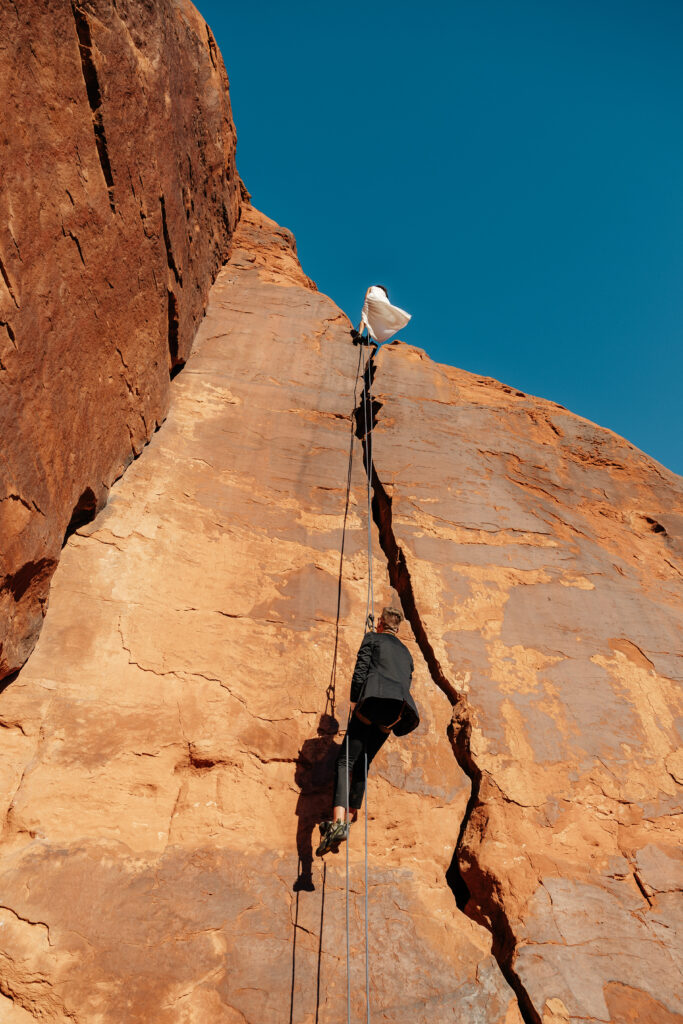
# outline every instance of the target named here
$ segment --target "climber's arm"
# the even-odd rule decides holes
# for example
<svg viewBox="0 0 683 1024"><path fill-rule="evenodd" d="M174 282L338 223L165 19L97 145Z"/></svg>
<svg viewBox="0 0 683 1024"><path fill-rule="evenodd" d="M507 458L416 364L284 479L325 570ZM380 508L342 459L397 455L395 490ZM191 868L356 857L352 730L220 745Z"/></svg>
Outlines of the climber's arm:
<svg viewBox="0 0 683 1024"><path fill-rule="evenodd" d="M350 696L352 704L355 704L359 699L361 695L369 672L376 635L371 632L366 634L361 644L357 657L354 673L352 678Z"/></svg>

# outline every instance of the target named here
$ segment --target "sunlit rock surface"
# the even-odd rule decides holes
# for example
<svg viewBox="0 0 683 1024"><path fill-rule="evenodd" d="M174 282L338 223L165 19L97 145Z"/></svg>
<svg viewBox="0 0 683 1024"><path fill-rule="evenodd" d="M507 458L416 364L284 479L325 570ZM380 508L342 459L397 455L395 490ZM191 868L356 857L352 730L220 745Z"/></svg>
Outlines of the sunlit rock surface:
<svg viewBox="0 0 683 1024"><path fill-rule="evenodd" d="M7 95L30 164L3 167L0 312L2 435L3 673L19 666L36 640L54 567L49 613L33 656L0 693L0 1022L76 1024L343 1024L347 1017L345 851L316 861L317 823L330 810L334 762L346 724L348 683L366 619L368 477L376 612L389 598L402 601L422 720L415 734L387 742L371 771L367 852L371 1019L389 1024L569 1024L673 1024L681 1021L681 703L683 600L683 482L623 440L553 404L432 361L418 348L391 343L372 358L352 345L349 320L300 270L291 233L256 212L239 193L225 75L210 32L189 4L52 3L39 7L4 6L2 37L23 55ZM365 1020L364 842L362 821L351 830L349 906L352 1020ZM139 138L127 116L146 102L140 123L160 125L159 133ZM189 359L193 331L232 236L230 259L217 278ZM140 451L95 518L113 480Z"/></svg>
<svg viewBox="0 0 683 1024"><path fill-rule="evenodd" d="M315 861L316 823L329 808L333 762L345 725L349 676L363 629L366 594L366 481L362 437L354 437L349 507L345 518L349 445L363 419L358 357L345 316L300 271L288 233L246 206L231 260L218 277L188 365L173 383L170 417L113 490L106 509L69 539L54 579L50 611L33 657L0 698L3 757L1 990L16 1013L62 1021L341 1021L346 1017L344 853ZM387 743L371 772L368 856L371 1006L385 1021L677 1021L676 916L681 884L675 825L681 772L675 726L681 579L676 514L682 482L620 439L553 405L432 362L418 349L396 344L381 350L372 367L374 407L373 538L377 605L397 590L411 622L402 628L417 665L414 691L424 717L417 733ZM352 830L350 912L353 1015L364 1015L363 824ZM346 546L337 619L341 536ZM337 642L336 703L330 702Z"/></svg>

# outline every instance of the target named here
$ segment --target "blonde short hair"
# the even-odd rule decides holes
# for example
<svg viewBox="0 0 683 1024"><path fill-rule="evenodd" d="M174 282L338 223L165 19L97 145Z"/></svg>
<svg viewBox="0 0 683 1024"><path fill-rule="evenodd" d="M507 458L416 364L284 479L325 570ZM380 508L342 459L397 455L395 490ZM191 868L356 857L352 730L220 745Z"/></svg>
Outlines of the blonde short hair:
<svg viewBox="0 0 683 1024"><path fill-rule="evenodd" d="M388 628L393 631L397 631L404 619L403 611L393 605L383 608L381 615L381 619Z"/></svg>

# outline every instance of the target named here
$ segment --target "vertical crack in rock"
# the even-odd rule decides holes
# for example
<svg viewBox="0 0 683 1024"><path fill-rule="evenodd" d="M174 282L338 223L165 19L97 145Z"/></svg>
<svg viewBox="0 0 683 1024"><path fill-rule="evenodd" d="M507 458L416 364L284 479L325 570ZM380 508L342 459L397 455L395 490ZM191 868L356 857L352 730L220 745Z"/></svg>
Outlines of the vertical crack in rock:
<svg viewBox="0 0 683 1024"><path fill-rule="evenodd" d="M4 328L8 336L10 341L15 349L17 348L15 334L9 322L0 320L0 327Z"/></svg>
<svg viewBox="0 0 683 1024"><path fill-rule="evenodd" d="M167 259L167 263L174 276L176 283L182 287L182 274L179 270L176 263L170 238L168 227L164 194L160 195L160 202L162 221L162 227Z"/></svg>
<svg viewBox="0 0 683 1024"><path fill-rule="evenodd" d="M218 51L216 41L210 28L207 24L206 27L208 49L211 61L215 70L218 66Z"/></svg>
<svg viewBox="0 0 683 1024"><path fill-rule="evenodd" d="M16 308L19 308L19 304L14 293L11 283L2 259L0 259L0 272L6 288Z"/></svg>
<svg viewBox="0 0 683 1024"><path fill-rule="evenodd" d="M89 24L85 13L72 1L72 10L78 38L83 77L92 114L94 135L99 159L109 196L109 202L112 212L116 212L114 197L114 182L108 149L102 113L102 96L97 71L92 52L92 38Z"/></svg>
<svg viewBox="0 0 683 1024"><path fill-rule="evenodd" d="M170 369L170 378L174 379L175 377L185 365L185 360L179 357L179 314L177 298L174 292L168 288L168 344L171 364Z"/></svg>
<svg viewBox="0 0 683 1024"><path fill-rule="evenodd" d="M404 551L398 543L393 528L393 500L381 482L369 453L366 424L375 426L382 403L370 397L376 370L373 353L368 360L364 374L364 384L359 405L354 411L356 434L362 445L364 466L371 483L372 495L372 516L377 529L381 548L386 558L391 586L398 594L404 614L410 625L433 682L445 694L453 708L453 715L449 730L449 738L458 764L470 780L472 787L450 867L446 874L446 880L454 895L458 909L489 930L492 936L492 952L505 979L516 995L521 1015L526 1024L542 1024L541 1018L513 965L516 941L502 901L498 898L495 881L487 876L475 862L468 865L468 878L477 882L476 900L473 896L461 870L461 859L467 830L476 811L484 808L479 798L482 774L472 757L470 741L472 728L472 713L465 694L460 692L446 676L439 662L420 616Z"/></svg>
<svg viewBox="0 0 683 1024"><path fill-rule="evenodd" d="M62 547L66 543L69 537L80 527L93 521L98 511L98 505L96 496L92 488L86 487L75 505L69 522L66 528Z"/></svg>

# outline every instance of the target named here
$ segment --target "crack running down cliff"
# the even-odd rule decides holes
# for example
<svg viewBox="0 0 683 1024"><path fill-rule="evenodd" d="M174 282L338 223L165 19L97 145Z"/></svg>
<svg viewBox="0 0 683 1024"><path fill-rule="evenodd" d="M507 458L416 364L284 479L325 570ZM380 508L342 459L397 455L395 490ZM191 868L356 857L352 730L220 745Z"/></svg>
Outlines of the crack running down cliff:
<svg viewBox="0 0 683 1024"><path fill-rule="evenodd" d="M402 608L434 683L447 697L454 711L447 733L458 764L471 781L472 788L446 880L455 898L458 909L489 930L492 936L492 952L505 979L516 995L521 1015L526 1024L542 1024L541 1017L513 966L516 942L504 905L497 892L496 882L475 863L469 863L467 883L461 870L461 861L467 829L476 811L486 812L480 799L481 773L473 758L470 743L473 715L465 694L459 691L445 674L437 658L419 611L405 554L397 540L393 527L393 501L381 481L368 450L372 451L372 437L369 446L365 425L369 423L374 428L383 403L372 397L372 386L376 374L375 351L368 358L364 373L361 399L353 414L356 422L356 435L362 446L364 467L372 488L371 513L378 532L381 549L386 557L390 584L399 596Z"/></svg>

